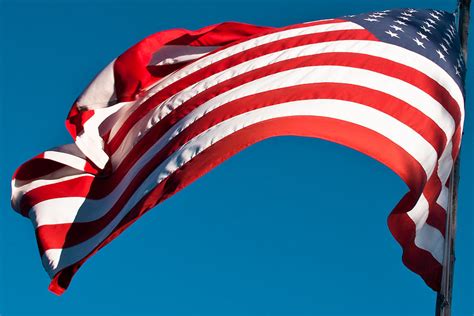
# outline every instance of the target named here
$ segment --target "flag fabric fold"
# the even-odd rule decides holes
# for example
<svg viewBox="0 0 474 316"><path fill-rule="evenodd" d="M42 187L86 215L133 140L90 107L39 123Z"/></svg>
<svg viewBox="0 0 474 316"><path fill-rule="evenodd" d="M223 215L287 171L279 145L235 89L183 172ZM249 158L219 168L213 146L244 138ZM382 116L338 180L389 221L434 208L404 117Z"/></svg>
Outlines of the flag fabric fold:
<svg viewBox="0 0 474 316"><path fill-rule="evenodd" d="M403 261L407 267L421 276L432 289L439 290L442 269L449 175L459 151L464 117L463 75L465 70L453 13L434 10L395 9L274 28L231 22L214 25L195 31L180 29L156 33L144 39L111 62L91 83L73 105L65 123L75 143L48 150L20 166L12 179L12 207L33 222L43 265L51 278L50 290L57 294L63 293L76 272L87 259L116 237L143 214L239 151L263 139L285 135L314 137L329 140L355 149L381 162L394 171L410 189L388 217L390 231L403 248Z"/></svg>

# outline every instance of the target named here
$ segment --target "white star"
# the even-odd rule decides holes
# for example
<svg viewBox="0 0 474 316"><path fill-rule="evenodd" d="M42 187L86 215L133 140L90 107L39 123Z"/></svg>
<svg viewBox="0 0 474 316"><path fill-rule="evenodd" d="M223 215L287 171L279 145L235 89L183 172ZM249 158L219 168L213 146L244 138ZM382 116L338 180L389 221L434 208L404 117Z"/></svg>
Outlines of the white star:
<svg viewBox="0 0 474 316"><path fill-rule="evenodd" d="M448 55L449 51L445 45L444 44L440 44L441 48L446 52L444 53L447 53Z"/></svg>
<svg viewBox="0 0 474 316"><path fill-rule="evenodd" d="M406 12L402 12L401 15L408 17L413 17L413 14Z"/></svg>
<svg viewBox="0 0 474 316"><path fill-rule="evenodd" d="M381 18L381 15L377 14L373 13L375 14L370 14L369 17L376 18Z"/></svg>
<svg viewBox="0 0 474 316"><path fill-rule="evenodd" d="M408 9L407 11L410 13L414 13L419 12L417 10L413 9Z"/></svg>
<svg viewBox="0 0 474 316"><path fill-rule="evenodd" d="M446 39L447 38L443 38L443 41L449 46L451 46L451 42Z"/></svg>
<svg viewBox="0 0 474 316"><path fill-rule="evenodd" d="M428 40L428 38L425 34L421 32L417 32L418 35L424 40Z"/></svg>
<svg viewBox="0 0 474 316"><path fill-rule="evenodd" d="M363 20L367 21L372 22L379 22L379 20L371 18L366 18Z"/></svg>
<svg viewBox="0 0 474 316"><path fill-rule="evenodd" d="M444 60L445 61L446 61L445 56L440 50L436 50L436 51L438 54L440 59Z"/></svg>
<svg viewBox="0 0 474 316"><path fill-rule="evenodd" d="M398 34L393 32L389 30L384 33L386 33L392 37L392 38L394 37L399 38Z"/></svg>
<svg viewBox="0 0 474 316"><path fill-rule="evenodd" d="M394 25L390 25L390 28L392 28L396 31L399 31L404 32L404 31L401 27Z"/></svg>
<svg viewBox="0 0 474 316"><path fill-rule="evenodd" d="M457 67L455 67L455 71L457 76L461 77L460 74L459 68Z"/></svg>
<svg viewBox="0 0 474 316"><path fill-rule="evenodd" d="M383 12L375 12L372 14L383 16L387 15L389 13Z"/></svg>
<svg viewBox="0 0 474 316"><path fill-rule="evenodd" d="M399 18L405 21L410 21L410 19L409 18L404 16L400 16Z"/></svg>
<svg viewBox="0 0 474 316"><path fill-rule="evenodd" d="M437 23L437 22L430 18L429 18L426 20L432 24L436 25Z"/></svg>
<svg viewBox="0 0 474 316"><path fill-rule="evenodd" d="M423 41L422 43L418 38L413 38L413 39L417 45L422 47L425 48L424 43L423 45Z"/></svg>
<svg viewBox="0 0 474 316"><path fill-rule="evenodd" d="M431 34L431 30L430 30L424 26L422 24L421 29L430 34Z"/></svg>
<svg viewBox="0 0 474 316"><path fill-rule="evenodd" d="M407 24L404 22L399 20L395 20L394 23L398 23L397 24L406 26Z"/></svg>
<svg viewBox="0 0 474 316"><path fill-rule="evenodd" d="M440 21L440 18L438 17L439 16L433 13L429 13L430 15L431 16L438 21Z"/></svg>
<svg viewBox="0 0 474 316"><path fill-rule="evenodd" d="M447 33L446 34L446 35L450 42L453 42L453 36L451 34Z"/></svg>
<svg viewBox="0 0 474 316"><path fill-rule="evenodd" d="M434 26L428 22L426 21L422 22L429 28L434 28Z"/></svg>

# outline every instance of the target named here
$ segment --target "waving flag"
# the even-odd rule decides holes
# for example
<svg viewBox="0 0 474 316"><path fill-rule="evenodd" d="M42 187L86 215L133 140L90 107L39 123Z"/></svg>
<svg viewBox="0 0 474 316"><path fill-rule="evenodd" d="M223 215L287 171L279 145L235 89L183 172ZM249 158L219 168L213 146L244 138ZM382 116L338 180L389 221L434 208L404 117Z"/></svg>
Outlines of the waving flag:
<svg viewBox="0 0 474 316"><path fill-rule="evenodd" d="M33 222L43 264L52 279L49 289L59 295L67 288L74 274L87 259L112 240L144 213L189 184L235 153L263 139L284 135L317 137L345 145L368 155L385 164L403 179L410 189L388 217L389 229L403 248L403 261L412 270L421 276L432 289L439 290L442 268L449 174L459 151L464 114L463 82L464 66L453 14L435 10L396 9L275 28L261 27L237 23L224 23L193 31L183 29L160 32L144 39L114 60L97 76L73 105L66 123L75 143L46 151L20 166L12 180L12 204L15 210Z"/></svg>

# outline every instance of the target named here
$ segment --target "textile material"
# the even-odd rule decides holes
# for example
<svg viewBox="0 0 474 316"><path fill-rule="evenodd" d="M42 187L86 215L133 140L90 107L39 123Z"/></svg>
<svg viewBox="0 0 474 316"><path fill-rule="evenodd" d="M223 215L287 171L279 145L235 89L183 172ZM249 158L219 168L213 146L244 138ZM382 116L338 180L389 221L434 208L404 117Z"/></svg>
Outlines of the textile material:
<svg viewBox="0 0 474 316"><path fill-rule="evenodd" d="M65 124L75 142L49 150L20 165L12 180L12 205L17 212L30 219L34 226L43 265L51 278L50 290L59 295L68 287L74 274L86 260L149 210L242 149L269 137L291 135L321 138L351 147L385 164L402 178L410 189L388 217L390 231L403 248L403 263L421 276L432 289L439 291L442 267L449 175L459 151L464 117L463 77L464 67L453 13L433 10L396 9L275 28L228 22L193 31L180 29L156 33L146 38L112 61L91 83L73 105Z"/></svg>

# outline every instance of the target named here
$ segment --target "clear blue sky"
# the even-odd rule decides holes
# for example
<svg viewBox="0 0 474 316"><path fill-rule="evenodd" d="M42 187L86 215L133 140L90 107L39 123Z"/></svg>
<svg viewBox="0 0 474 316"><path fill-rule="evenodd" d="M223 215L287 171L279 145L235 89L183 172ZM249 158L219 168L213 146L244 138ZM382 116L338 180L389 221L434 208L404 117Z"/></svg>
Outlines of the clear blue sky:
<svg viewBox="0 0 474 316"><path fill-rule="evenodd" d="M130 315L145 314L168 315L433 315L435 295L420 278L404 267L401 261L401 249L390 234L386 224L387 215L406 191L405 185L394 173L377 162L352 150L320 140L286 137L267 140L242 152L147 214L117 239L95 256L79 271L65 295L57 297L46 290L49 280L41 265L31 224L11 210L9 201L11 176L18 165L41 151L71 141L64 127L64 120L73 101L97 72L127 48L145 36L160 30L181 27L193 29L222 21L233 20L265 25L278 26L360 12L397 7L427 7L453 11L456 1L333 0L329 1L280 0L228 1L151 1L135 0L107 1L26 1L0 0L0 153L1 157L0 180L0 314L5 315ZM458 219L457 258L454 293L454 315L472 316L474 312L474 251L473 194L474 158L473 95L468 96ZM467 89L470 94L473 71L471 62Z"/></svg>

